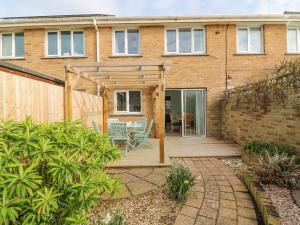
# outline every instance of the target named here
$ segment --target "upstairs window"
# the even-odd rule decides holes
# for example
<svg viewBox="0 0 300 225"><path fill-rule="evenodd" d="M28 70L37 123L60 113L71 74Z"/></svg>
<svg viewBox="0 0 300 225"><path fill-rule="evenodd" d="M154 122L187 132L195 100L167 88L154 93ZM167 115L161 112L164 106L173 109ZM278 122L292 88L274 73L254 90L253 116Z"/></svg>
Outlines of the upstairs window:
<svg viewBox="0 0 300 225"><path fill-rule="evenodd" d="M288 28L287 35L287 49L288 53L300 53L300 28Z"/></svg>
<svg viewBox="0 0 300 225"><path fill-rule="evenodd" d="M114 30L114 36L113 40L114 46L113 53L117 55L136 55L140 54L140 43L139 30L137 29L126 29L122 30Z"/></svg>
<svg viewBox="0 0 300 225"><path fill-rule="evenodd" d="M262 34L262 29L260 28L252 28L246 27L248 28L238 28L237 33L237 52L239 53L243 53L258 54L263 52L263 48L262 39L263 41Z"/></svg>
<svg viewBox="0 0 300 225"><path fill-rule="evenodd" d="M49 56L59 56L63 57L78 56L83 56L84 54L84 32L82 31L51 31L47 32L47 46L46 55Z"/></svg>
<svg viewBox="0 0 300 225"><path fill-rule="evenodd" d="M24 33L22 32L17 32L15 33L1 33L0 36L0 56L3 58L23 58L24 56Z"/></svg>
<svg viewBox="0 0 300 225"><path fill-rule="evenodd" d="M166 43L165 50L166 54L204 54L205 52L205 33L203 28L174 28L170 29L166 29Z"/></svg>
<svg viewBox="0 0 300 225"><path fill-rule="evenodd" d="M115 104L116 104L115 108L115 112L118 113L140 113L141 111L141 91L139 90L131 90L127 91L116 91L115 94Z"/></svg>

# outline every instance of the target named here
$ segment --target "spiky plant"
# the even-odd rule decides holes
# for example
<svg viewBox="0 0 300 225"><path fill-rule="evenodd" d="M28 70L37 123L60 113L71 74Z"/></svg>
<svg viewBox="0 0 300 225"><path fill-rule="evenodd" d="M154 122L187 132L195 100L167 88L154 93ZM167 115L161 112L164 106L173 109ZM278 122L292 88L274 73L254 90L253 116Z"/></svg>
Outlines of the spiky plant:
<svg viewBox="0 0 300 225"><path fill-rule="evenodd" d="M43 224L86 224L89 213L101 194L106 191L113 192L117 190L119 186L118 180L107 176L104 169L108 162L120 158L120 151L110 144L107 136L96 133L92 130L84 127L78 121L72 122L60 122L45 124L35 123L29 118L22 122L6 121L0 122L0 224L22 224L26 225Z"/></svg>

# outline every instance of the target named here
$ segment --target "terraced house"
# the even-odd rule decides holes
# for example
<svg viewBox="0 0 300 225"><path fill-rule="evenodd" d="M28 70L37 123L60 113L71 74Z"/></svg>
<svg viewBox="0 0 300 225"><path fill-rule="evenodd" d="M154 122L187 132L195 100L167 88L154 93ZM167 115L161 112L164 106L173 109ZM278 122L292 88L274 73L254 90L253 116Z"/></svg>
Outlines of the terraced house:
<svg viewBox="0 0 300 225"><path fill-rule="evenodd" d="M124 62L138 63L145 62L166 62L167 68L164 74L165 84L164 89L159 89L147 82L151 83L151 70L147 71L141 66L135 69L141 74L128 78L128 83L120 84L113 80L109 71L89 70L100 76L102 71L108 80L112 79L112 84L106 89L107 99L104 105L104 122L107 118L118 118L129 121L144 116L155 119L156 131L153 135L157 135L159 124L156 114L158 106L155 102L155 95L163 91L165 99L164 109L166 135L191 137L221 136L221 121L220 102L226 90L253 81L263 79L274 66L282 60L300 56L300 13L285 12L281 15L248 15L165 17L120 17L100 14L5 18L0 19L0 58L8 62L37 71L59 79L65 80L65 64L69 62L75 63L84 62ZM100 87L91 86L75 87L83 91L103 94ZM137 76L149 77L149 81L137 82ZM121 76L123 71L114 71L114 75Z"/></svg>

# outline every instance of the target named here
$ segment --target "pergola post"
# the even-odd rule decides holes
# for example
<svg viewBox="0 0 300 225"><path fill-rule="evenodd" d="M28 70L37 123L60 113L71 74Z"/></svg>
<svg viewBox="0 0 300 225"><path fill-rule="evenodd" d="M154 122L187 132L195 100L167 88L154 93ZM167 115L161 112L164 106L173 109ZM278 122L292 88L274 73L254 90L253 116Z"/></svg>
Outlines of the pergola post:
<svg viewBox="0 0 300 225"><path fill-rule="evenodd" d="M164 154L164 147L165 129L165 86L164 71L164 67L161 71L161 75L159 83L159 124L159 141L160 159L160 163L164 163L165 159Z"/></svg>
<svg viewBox="0 0 300 225"><path fill-rule="evenodd" d="M71 73L67 68L65 72L66 74L65 84L64 93L64 116L65 120L72 120L72 116L73 112L72 108L73 104L73 90L72 79L72 75Z"/></svg>

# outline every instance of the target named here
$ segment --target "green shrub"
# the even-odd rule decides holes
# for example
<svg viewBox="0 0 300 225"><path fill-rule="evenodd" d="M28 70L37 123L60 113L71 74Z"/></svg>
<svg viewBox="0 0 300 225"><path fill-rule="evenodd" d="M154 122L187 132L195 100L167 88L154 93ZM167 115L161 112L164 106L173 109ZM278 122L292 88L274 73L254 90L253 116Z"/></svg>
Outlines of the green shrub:
<svg viewBox="0 0 300 225"><path fill-rule="evenodd" d="M187 193L194 184L195 182L195 176L192 175L189 169L181 165L173 165L168 172L167 177L167 184L169 195L171 198L176 200L180 202L182 202L186 199L186 195Z"/></svg>
<svg viewBox="0 0 300 225"><path fill-rule="evenodd" d="M107 176L104 170L107 163L120 157L120 151L111 145L107 137L82 126L79 122L61 122L46 124L36 124L29 118L22 122L7 121L0 123L0 217L0 224L28 224L32 225L37 224L86 224L88 215L100 196L104 191L113 192L117 190L119 186L118 180Z"/></svg>
<svg viewBox="0 0 300 225"><path fill-rule="evenodd" d="M112 216L109 212L104 219L99 219L97 218L93 221L93 225L127 225L128 223L128 217L124 214L122 210L118 209L112 212Z"/></svg>
<svg viewBox="0 0 300 225"><path fill-rule="evenodd" d="M265 156L260 156L259 160L259 164L254 169L255 174L256 174L262 183L269 183L278 185L286 187L291 186L297 186L300 181L300 165L297 165L295 161L295 156L289 156L285 153L276 153L272 155L266 151Z"/></svg>
<svg viewBox="0 0 300 225"><path fill-rule="evenodd" d="M267 142L260 140L251 140L242 146L245 151L251 153L259 154L263 154L266 152L267 152L272 155L276 154L277 153L288 153L286 154L290 156L298 154L297 153L294 147L288 145L282 144L276 144L271 142Z"/></svg>

